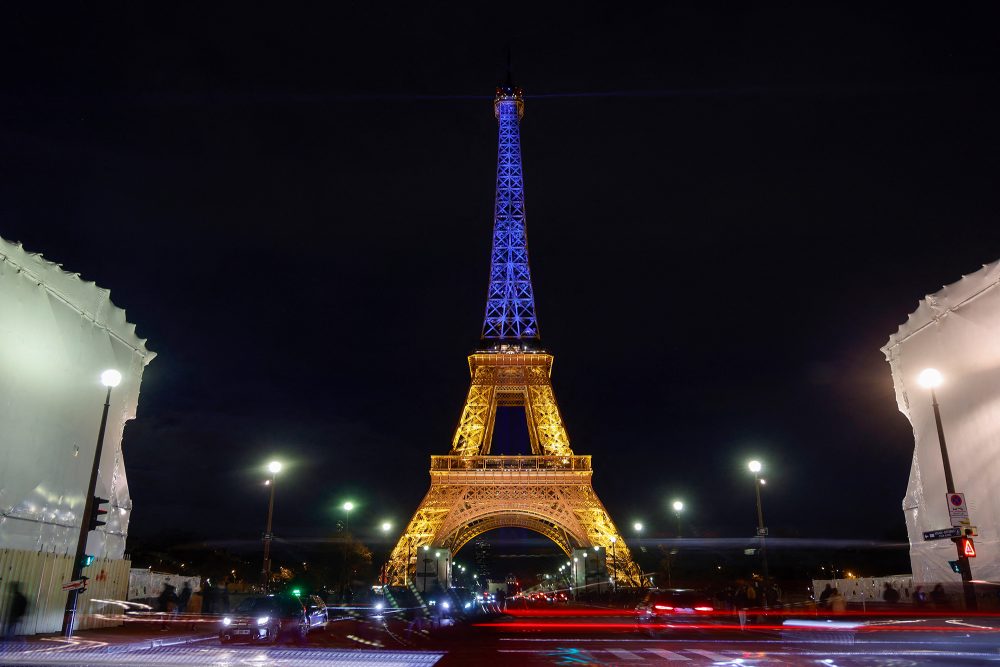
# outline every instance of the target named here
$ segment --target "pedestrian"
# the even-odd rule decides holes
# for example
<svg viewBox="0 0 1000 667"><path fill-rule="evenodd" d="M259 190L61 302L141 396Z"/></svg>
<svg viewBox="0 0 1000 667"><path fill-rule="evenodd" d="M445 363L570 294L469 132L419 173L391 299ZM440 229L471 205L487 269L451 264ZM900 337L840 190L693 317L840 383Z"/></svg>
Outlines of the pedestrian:
<svg viewBox="0 0 1000 667"><path fill-rule="evenodd" d="M215 613L215 586L209 577L201 587L202 603L202 613L205 615L210 615Z"/></svg>
<svg viewBox="0 0 1000 667"><path fill-rule="evenodd" d="M180 593L178 594L177 603L177 613L182 614L186 613L187 607L192 594L192 589L189 582L185 581Z"/></svg>
<svg viewBox="0 0 1000 667"><path fill-rule="evenodd" d="M823 591L821 592L819 600L820 606L824 607L828 605L828 600L832 594L833 589L830 583L827 583Z"/></svg>
<svg viewBox="0 0 1000 667"><path fill-rule="evenodd" d="M175 587L168 583L164 583L164 587L157 599L158 605L158 610L162 615L162 620L161 631L168 631L167 617L167 613L171 611L171 608L175 608L177 599L175 592Z"/></svg>
<svg viewBox="0 0 1000 667"><path fill-rule="evenodd" d="M930 597L931 601L935 608L946 608L948 605L946 594L942 584L938 582L932 590Z"/></svg>
<svg viewBox="0 0 1000 667"><path fill-rule="evenodd" d="M847 607L847 599L840 593L838 589L834 588L829 598L830 607L832 612L837 614L845 612Z"/></svg>
<svg viewBox="0 0 1000 667"><path fill-rule="evenodd" d="M14 640L21 621L27 611L28 600L20 590L20 582L12 582L10 585L10 599L8 616L3 636L5 640Z"/></svg>
<svg viewBox="0 0 1000 667"><path fill-rule="evenodd" d="M922 586L918 585L914 591L913 597L916 604L918 608L924 608L927 603L927 594L923 590Z"/></svg>
<svg viewBox="0 0 1000 667"><path fill-rule="evenodd" d="M884 584L884 589L882 597L884 601L890 604L895 604L899 602L900 596L899 592L893 588L890 582L886 581Z"/></svg>

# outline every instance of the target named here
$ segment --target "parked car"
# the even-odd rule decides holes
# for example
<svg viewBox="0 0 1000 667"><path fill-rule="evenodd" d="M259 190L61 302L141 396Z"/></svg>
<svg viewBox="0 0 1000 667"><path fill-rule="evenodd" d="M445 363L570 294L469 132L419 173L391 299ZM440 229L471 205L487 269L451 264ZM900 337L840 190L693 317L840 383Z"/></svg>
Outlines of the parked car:
<svg viewBox="0 0 1000 667"><path fill-rule="evenodd" d="M648 632L653 637L668 630L673 626L700 624L713 621L716 611L713 602L709 596L693 589L666 589L650 591L645 598L636 608L637 630Z"/></svg>
<svg viewBox="0 0 1000 667"><path fill-rule="evenodd" d="M283 595L252 596L245 599L229 614L223 618L219 636L223 643L242 641L248 642L275 643L282 639L299 642L305 641L313 625L306 607L298 597ZM324 604L323 612L324 618L326 613Z"/></svg>

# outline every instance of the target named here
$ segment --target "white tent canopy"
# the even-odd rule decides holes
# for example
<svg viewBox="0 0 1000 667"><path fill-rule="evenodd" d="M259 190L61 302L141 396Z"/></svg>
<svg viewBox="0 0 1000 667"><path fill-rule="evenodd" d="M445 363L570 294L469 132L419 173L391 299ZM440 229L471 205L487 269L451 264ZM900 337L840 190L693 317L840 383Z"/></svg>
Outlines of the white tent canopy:
<svg viewBox="0 0 1000 667"><path fill-rule="evenodd" d="M0 239L0 424L0 548L73 554L75 549L105 395L99 373L110 367L122 372L122 383L113 390L96 494L111 501L106 526L90 535L88 552L98 557L123 558L131 506L121 447L124 423L135 416L143 369L155 356L135 334L135 325L126 322L125 311L111 303L110 293L17 244Z"/></svg>
<svg viewBox="0 0 1000 667"><path fill-rule="evenodd" d="M882 349L891 368L899 409L909 420L914 430L915 448L903 509L908 531L914 581L919 583L958 581L959 576L952 571L947 561L956 559L956 546L949 540L924 541L923 532L950 527L942 460L929 391L918 384L917 377L924 368L936 368L944 377L943 385L936 389L956 490L965 494L972 525L978 526L977 557L971 560L973 579L1000 580L1000 537L997 530L1000 517L1000 383L1000 262L995 262L926 297Z"/></svg>

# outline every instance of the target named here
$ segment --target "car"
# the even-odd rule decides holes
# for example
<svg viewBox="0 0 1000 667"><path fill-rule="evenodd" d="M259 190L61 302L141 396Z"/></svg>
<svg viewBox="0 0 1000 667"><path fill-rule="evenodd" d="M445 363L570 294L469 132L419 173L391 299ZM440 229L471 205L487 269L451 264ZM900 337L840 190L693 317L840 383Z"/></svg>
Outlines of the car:
<svg viewBox="0 0 1000 667"><path fill-rule="evenodd" d="M306 608L307 615L309 620L310 629L326 627L329 619L329 614L327 606L321 597L314 595L298 596L300 600Z"/></svg>
<svg viewBox="0 0 1000 667"><path fill-rule="evenodd" d="M313 625L310 619L310 614L301 600L296 596L282 595L251 596L240 602L232 612L223 618L219 636L221 642L226 643L241 641L252 643L275 643L283 639L298 642L305 641ZM325 605L323 611L325 617Z"/></svg>
<svg viewBox="0 0 1000 667"><path fill-rule="evenodd" d="M712 620L716 611L713 601L709 596L694 589L664 589L650 591L645 598L635 609L637 629L648 633L655 637L673 626L703 624Z"/></svg>

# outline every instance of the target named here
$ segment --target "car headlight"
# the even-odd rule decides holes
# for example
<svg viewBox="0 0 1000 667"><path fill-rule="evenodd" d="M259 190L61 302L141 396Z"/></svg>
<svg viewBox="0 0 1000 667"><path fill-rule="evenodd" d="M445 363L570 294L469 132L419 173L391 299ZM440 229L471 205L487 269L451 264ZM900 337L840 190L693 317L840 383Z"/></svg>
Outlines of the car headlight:
<svg viewBox="0 0 1000 667"><path fill-rule="evenodd" d="M262 626L267 624L270 620L269 616L258 617L257 622L258 626Z"/></svg>
<svg viewBox="0 0 1000 667"><path fill-rule="evenodd" d="M375 608L378 612L379 611L383 610L384 606L383 602L378 602L375 604Z"/></svg>
<svg viewBox="0 0 1000 667"><path fill-rule="evenodd" d="M442 604L443 609L445 609L446 610L450 608L450 603L447 601L443 601Z"/></svg>
<svg viewBox="0 0 1000 667"><path fill-rule="evenodd" d="M222 620L222 624L225 626L230 626L232 622L232 618L228 617L224 617Z"/></svg>

